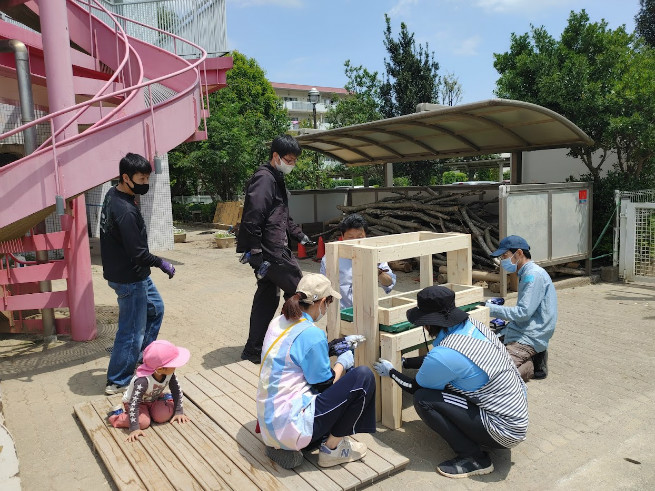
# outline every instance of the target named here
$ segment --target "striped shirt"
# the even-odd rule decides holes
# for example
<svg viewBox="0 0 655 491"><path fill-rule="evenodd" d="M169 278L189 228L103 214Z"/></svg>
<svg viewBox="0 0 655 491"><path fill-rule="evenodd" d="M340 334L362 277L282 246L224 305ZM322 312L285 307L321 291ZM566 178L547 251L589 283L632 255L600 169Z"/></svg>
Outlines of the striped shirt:
<svg viewBox="0 0 655 491"><path fill-rule="evenodd" d="M479 407L482 422L492 438L506 448L510 448L525 440L528 424L527 389L505 347L486 326L476 321L470 320L488 340L482 340L456 333L447 336L438 344L462 353L485 372L489 377L489 382L477 390L467 391L459 389L449 384L449 389L466 397ZM465 407L466 401L459 401L457 397L444 393L444 400L448 397L452 399L451 403Z"/></svg>

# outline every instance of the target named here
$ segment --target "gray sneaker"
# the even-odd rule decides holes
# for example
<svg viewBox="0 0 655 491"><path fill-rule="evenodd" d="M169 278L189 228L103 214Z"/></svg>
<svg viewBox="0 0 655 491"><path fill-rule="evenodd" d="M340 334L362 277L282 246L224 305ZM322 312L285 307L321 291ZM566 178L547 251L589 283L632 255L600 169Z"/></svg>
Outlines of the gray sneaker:
<svg viewBox="0 0 655 491"><path fill-rule="evenodd" d="M318 465L321 467L329 467L344 463L358 460L364 457L367 452L367 448L366 444L353 440L346 436L344 437L336 448L331 450L323 443L320 448L319 452Z"/></svg>
<svg viewBox="0 0 655 491"><path fill-rule="evenodd" d="M112 395L122 393L127 389L127 386L119 386L115 384L110 384L108 383L105 388L105 394L108 395Z"/></svg>

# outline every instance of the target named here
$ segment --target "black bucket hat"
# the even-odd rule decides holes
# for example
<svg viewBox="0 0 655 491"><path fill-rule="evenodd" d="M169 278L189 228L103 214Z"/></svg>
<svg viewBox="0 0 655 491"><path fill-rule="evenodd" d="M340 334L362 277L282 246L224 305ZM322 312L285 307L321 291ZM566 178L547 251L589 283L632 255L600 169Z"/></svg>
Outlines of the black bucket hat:
<svg viewBox="0 0 655 491"><path fill-rule="evenodd" d="M428 325L442 327L452 327L468 319L468 314L455 306L455 292L445 287L436 285L425 288L418 293L417 298L417 307L408 310L406 314L408 321L417 326L424 326Z"/></svg>

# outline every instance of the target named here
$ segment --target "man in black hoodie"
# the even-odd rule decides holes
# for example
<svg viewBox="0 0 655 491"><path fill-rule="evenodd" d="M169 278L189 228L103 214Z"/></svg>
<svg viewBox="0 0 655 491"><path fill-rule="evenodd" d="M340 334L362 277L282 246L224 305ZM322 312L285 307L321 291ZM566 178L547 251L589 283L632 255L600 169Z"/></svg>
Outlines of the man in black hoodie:
<svg viewBox="0 0 655 491"><path fill-rule="evenodd" d="M270 162L260 165L246 185L244 208L237 243L237 252L250 252L249 263L258 277L256 290L251 311L249 337L241 355L242 359L258 364L261 360L262 345L268 326L274 315L280 300L280 290L284 291L285 300L294 294L302 274L289 248L289 238L293 238L304 245L314 244L303 232L299 225L295 224L289 215L288 194L284 181L284 175L294 169L296 162L302 151L297 141L291 135L280 135L273 140L270 151ZM271 263L264 275L260 268L265 261Z"/></svg>
<svg viewBox="0 0 655 491"><path fill-rule="evenodd" d="M107 192L102 208L100 228L100 238L103 275L117 295L119 310L118 326L107 372L106 394L110 395L125 391L132 377L135 367L144 348L156 339L163 319L164 305L161 297L150 277L150 266L158 267L171 278L175 273L175 266L149 252L145 222L135 201L135 195L142 195L148 192L151 169L150 162L140 155L129 153L119 163L119 184Z"/></svg>

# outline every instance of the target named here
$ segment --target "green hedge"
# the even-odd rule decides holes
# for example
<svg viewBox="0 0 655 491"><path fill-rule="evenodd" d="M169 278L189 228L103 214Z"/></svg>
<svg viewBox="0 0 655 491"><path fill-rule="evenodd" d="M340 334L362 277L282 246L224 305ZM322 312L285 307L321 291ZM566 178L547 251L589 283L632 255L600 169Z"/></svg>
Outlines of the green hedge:
<svg viewBox="0 0 655 491"><path fill-rule="evenodd" d="M173 220L179 222L184 222L199 221L207 223L212 223L216 210L217 202L213 202L206 204L191 203L189 204L173 203L172 208ZM193 211L200 211L200 218L194 218Z"/></svg>

